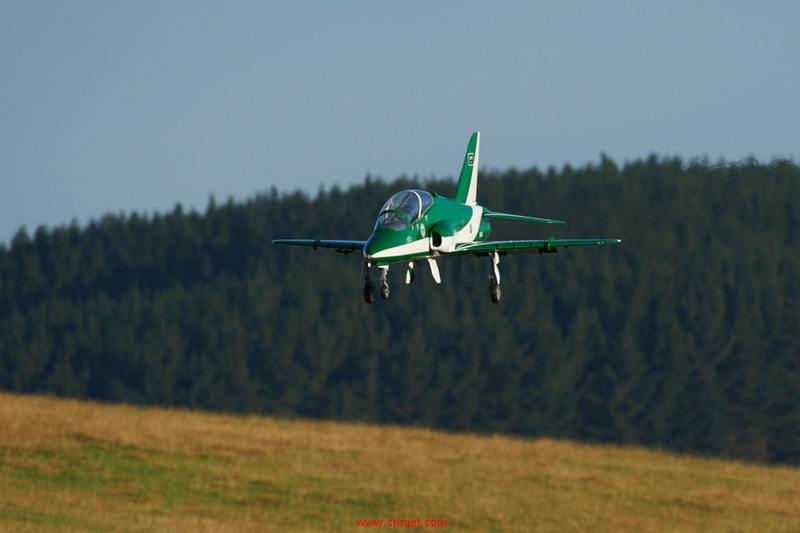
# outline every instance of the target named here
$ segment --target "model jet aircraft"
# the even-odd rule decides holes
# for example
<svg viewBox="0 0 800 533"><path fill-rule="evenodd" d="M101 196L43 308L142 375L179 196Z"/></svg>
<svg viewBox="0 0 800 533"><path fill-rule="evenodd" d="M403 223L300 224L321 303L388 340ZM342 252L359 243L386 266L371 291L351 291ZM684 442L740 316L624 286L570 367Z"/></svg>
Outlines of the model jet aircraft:
<svg viewBox="0 0 800 533"><path fill-rule="evenodd" d="M499 256L528 253L555 253L561 247L609 244L622 242L618 239L561 239L488 241L491 231L489 219L498 219L556 224L565 223L557 220L494 212L476 204L480 135L478 131L470 138L455 196L451 199L420 190L406 190L393 195L381 208L371 236L365 241L305 239L273 239L274 244L330 249L343 253L361 253L363 260L364 300L369 304L375 300L375 288L370 278L370 268L377 267L380 271L381 295L384 300L390 296L387 275L390 263L406 263L406 285L414 281L416 261L427 260L435 283L442 283L436 259L441 256L473 255L490 257L492 262L490 274L490 294L492 302L498 303L501 297L499 263Z"/></svg>

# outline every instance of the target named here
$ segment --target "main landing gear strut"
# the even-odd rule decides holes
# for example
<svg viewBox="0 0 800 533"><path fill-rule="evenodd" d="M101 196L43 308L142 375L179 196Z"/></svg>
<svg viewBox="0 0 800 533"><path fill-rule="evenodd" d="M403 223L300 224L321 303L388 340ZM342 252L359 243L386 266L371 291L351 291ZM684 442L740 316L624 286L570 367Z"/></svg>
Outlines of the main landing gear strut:
<svg viewBox="0 0 800 533"><path fill-rule="evenodd" d="M490 254L492 261L493 267L490 273L490 295L492 302L496 304L500 301L501 297L500 278L500 274L498 266L499 262L499 255L496 251Z"/></svg>
<svg viewBox="0 0 800 533"><path fill-rule="evenodd" d="M380 268L381 272L381 295L382 299L388 299L389 295L389 288L387 278L388 269L388 265Z"/></svg>

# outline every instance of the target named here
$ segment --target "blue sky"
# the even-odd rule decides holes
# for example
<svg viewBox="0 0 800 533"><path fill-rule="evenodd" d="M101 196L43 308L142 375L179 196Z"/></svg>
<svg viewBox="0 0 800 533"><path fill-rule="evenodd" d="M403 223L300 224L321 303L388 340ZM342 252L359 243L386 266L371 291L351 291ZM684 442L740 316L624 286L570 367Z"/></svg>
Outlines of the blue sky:
<svg viewBox="0 0 800 533"><path fill-rule="evenodd" d="M655 155L735 161L751 155L765 162L775 157L800 158L800 3L787 1L543 2L412 1L326 2L210 2L177 0L168 2L0 2L0 243L8 242L23 224L31 235L39 225L83 224L106 213L164 213L179 203L203 212L210 196L242 200L269 189L309 191L361 183L367 173L390 180L402 175L447 177L457 174L470 133L482 131L481 168L494 169L576 166L598 161L602 151L619 163Z"/></svg>

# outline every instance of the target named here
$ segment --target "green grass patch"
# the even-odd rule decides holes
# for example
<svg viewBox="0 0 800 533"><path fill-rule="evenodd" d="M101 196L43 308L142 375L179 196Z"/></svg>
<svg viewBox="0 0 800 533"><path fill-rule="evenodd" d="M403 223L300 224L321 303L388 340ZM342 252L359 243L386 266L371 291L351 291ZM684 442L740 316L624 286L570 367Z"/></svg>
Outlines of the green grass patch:
<svg viewBox="0 0 800 533"><path fill-rule="evenodd" d="M447 528L460 531L650 531L703 531L708 533L738 531L800 531L800 511L797 504L800 470L669 455L640 449L617 449L544 439L532 441L491 436L456 435L413 429L237 417L198 413L144 409L5 395L0 406L0 427L13 429L0 434L0 531L354 531L356 520L421 519L447 520Z"/></svg>
<svg viewBox="0 0 800 533"><path fill-rule="evenodd" d="M100 499L131 504L155 515L167 516L178 508L187 508L214 515L221 511L237 513L237 509L282 517L279 524L292 527L308 526L313 528L342 527L350 523L345 517L391 515L396 500L390 493L365 494L338 479L307 475L293 475L280 482L274 480L274 472L280 465L267 460L238 460L234 466L229 458L204 454L192 454L103 445L84 440L80 447L57 450L30 450L4 449L0 477L10 481L16 490L23 491L33 488L44 489L48 494L78 493ZM0 530L4 521L24 521L52 527L88 528L90 524L62 515L53 515L24 508L7 508L0 516ZM336 452L332 450L316 450L316 454L326 457L357 461L358 454Z"/></svg>
<svg viewBox="0 0 800 533"><path fill-rule="evenodd" d="M61 514L51 514L42 512L32 508L11 506L0 507L0 524L5 523L31 524L60 530L67 529L102 532L107 531L113 531L112 527L97 524L87 520L83 520Z"/></svg>

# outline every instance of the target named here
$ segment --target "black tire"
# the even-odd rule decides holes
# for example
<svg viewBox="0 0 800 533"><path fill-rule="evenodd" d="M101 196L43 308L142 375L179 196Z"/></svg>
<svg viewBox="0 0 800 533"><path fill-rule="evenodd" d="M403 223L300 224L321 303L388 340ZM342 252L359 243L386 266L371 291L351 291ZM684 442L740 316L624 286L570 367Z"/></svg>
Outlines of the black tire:
<svg viewBox="0 0 800 533"><path fill-rule="evenodd" d="M375 289L373 283L366 283L364 289L364 299L367 304L372 304L375 299Z"/></svg>
<svg viewBox="0 0 800 533"><path fill-rule="evenodd" d="M381 296L383 300L388 299L389 295L389 289L388 285L382 285L381 290Z"/></svg>
<svg viewBox="0 0 800 533"><path fill-rule="evenodd" d="M500 285L496 283L492 283L490 286L490 294L492 302L495 304L499 303L501 296L501 290Z"/></svg>

